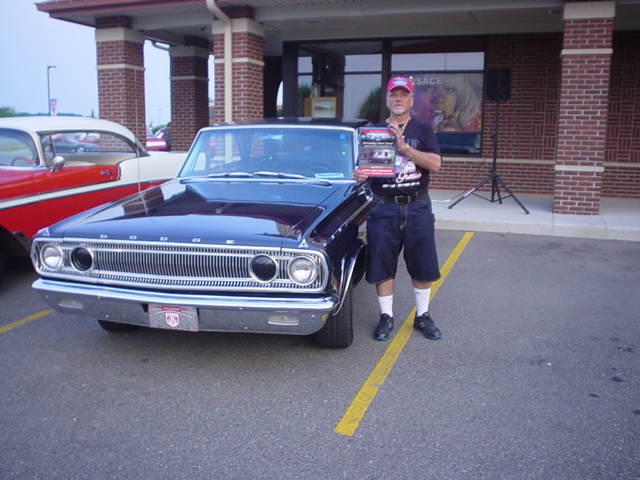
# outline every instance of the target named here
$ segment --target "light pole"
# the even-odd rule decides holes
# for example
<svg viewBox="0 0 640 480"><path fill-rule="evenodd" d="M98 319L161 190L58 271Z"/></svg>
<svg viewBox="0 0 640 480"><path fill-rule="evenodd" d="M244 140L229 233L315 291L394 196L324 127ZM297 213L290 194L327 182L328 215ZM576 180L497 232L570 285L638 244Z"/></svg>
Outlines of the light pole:
<svg viewBox="0 0 640 480"><path fill-rule="evenodd" d="M51 100L50 85L50 70L55 68L57 67L53 65L49 65L48 67L47 65L47 81L48 101L48 108L49 116L52 116Z"/></svg>

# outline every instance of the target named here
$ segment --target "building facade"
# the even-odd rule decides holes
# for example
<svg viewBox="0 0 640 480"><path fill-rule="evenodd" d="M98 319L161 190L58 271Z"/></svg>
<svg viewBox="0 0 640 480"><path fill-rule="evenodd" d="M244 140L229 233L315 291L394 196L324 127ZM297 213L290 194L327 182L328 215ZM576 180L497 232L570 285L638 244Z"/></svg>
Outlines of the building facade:
<svg viewBox="0 0 640 480"><path fill-rule="evenodd" d="M383 85L395 74L412 76L417 89L415 115L435 126L446 163L433 180L433 188L463 190L485 177L495 160L502 178L514 192L553 195L555 213L597 215L602 197L640 198L640 1L511 0L507 2L380 0L69 0L38 3L37 8L54 18L83 24L96 29L97 61L100 116L124 124L143 139L145 128L143 43L152 40L169 45L171 64L172 141L176 150L187 149L198 129L209 124L207 82L215 81L214 123L230 122L266 116L329 116L364 117L376 122L384 118ZM207 70L209 55L214 55L215 73Z"/></svg>

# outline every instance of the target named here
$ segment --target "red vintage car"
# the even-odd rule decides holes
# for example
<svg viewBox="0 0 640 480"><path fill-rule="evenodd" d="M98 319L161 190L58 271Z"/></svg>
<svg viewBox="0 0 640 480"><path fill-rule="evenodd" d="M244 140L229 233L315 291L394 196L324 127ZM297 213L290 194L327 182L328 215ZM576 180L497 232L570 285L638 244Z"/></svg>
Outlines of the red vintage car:
<svg viewBox="0 0 640 480"><path fill-rule="evenodd" d="M6 256L28 255L31 239L38 230L70 216L173 178L182 163L185 154L158 153L151 156L130 130L114 122L85 117L13 117L0 119L0 272ZM77 139L91 138L92 142L81 142Z"/></svg>
<svg viewBox="0 0 640 480"><path fill-rule="evenodd" d="M146 147L148 151L167 151L167 147L166 142L164 135L166 127L159 129L155 134L146 137Z"/></svg>

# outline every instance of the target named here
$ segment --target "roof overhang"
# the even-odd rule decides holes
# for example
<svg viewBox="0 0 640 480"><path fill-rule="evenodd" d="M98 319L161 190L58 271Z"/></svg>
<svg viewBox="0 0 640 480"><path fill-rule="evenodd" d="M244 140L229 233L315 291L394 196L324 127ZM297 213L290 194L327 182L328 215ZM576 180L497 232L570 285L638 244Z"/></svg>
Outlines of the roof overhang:
<svg viewBox="0 0 640 480"><path fill-rule="evenodd" d="M456 0L362 0L356 1L334 0L217 0L217 5L223 9L234 7L251 7L255 18L265 29L265 55L280 55L282 41L305 41L416 37L434 37L472 35L563 32L565 0ZM131 18L133 28L144 34L146 38L172 44L184 44L185 37L199 37L210 42L214 16L207 6L206 0L60 0L35 4L39 10L48 13L50 17L75 23L95 27L98 18L123 15ZM640 0L616 0L614 28L618 30L637 30L640 23Z"/></svg>

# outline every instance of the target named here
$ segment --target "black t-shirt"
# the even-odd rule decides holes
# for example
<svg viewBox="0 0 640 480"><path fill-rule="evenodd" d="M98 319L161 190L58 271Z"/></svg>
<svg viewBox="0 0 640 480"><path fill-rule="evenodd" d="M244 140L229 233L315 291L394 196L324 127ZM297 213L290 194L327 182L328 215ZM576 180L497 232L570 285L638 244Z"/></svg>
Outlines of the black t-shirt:
<svg viewBox="0 0 640 480"><path fill-rule="evenodd" d="M430 171L417 165L402 153L396 152L396 170L400 172L393 177L371 177L371 188L374 194L385 196L394 195L410 195L422 190L428 189ZM411 118L404 130L404 136L406 144L420 151L441 154L434 131L430 125ZM385 121L375 125L379 127L387 127L389 123Z"/></svg>

